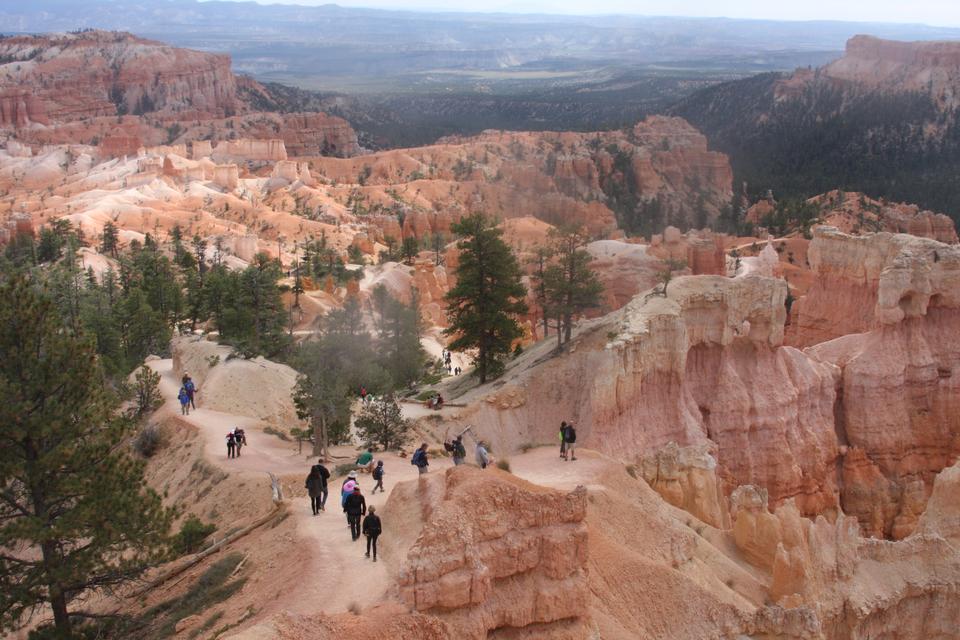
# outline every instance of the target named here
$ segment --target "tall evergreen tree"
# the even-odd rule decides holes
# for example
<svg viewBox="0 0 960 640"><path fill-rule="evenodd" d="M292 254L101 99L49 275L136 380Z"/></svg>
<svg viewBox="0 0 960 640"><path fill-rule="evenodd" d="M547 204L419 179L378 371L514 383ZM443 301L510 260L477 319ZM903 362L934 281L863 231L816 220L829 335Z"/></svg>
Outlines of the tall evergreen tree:
<svg viewBox="0 0 960 640"><path fill-rule="evenodd" d="M523 334L516 317L528 311L524 298L527 292L521 281L521 271L514 255L502 238L502 231L490 220L480 214L474 214L453 225L452 231L463 237L458 244L460 250L459 263L455 272L456 284L446 295L449 326L444 332L455 337L449 348L458 351L476 349L475 372L481 383L502 373L504 355L509 353L512 342Z"/></svg>
<svg viewBox="0 0 960 640"><path fill-rule="evenodd" d="M603 288L595 273L590 267L591 255L583 249L587 239L580 229L558 229L551 231L551 236L555 261L544 271L542 282L545 305L545 316L550 315L556 318L558 330L558 348L571 339L573 318L587 309L598 306Z"/></svg>
<svg viewBox="0 0 960 640"><path fill-rule="evenodd" d="M50 605L58 638L72 638L75 619L86 594L127 583L164 556L171 517L156 493L145 487L141 466L127 455L122 443L130 425L107 395L95 353L87 341L61 322L52 303L39 295L25 278L14 278L0 287L0 393L5 400L0 405L0 628L13 629L38 606Z"/></svg>
<svg viewBox="0 0 960 640"><path fill-rule="evenodd" d="M118 254L118 231L116 225L111 221L107 221L104 226L101 240L100 253L116 258Z"/></svg>

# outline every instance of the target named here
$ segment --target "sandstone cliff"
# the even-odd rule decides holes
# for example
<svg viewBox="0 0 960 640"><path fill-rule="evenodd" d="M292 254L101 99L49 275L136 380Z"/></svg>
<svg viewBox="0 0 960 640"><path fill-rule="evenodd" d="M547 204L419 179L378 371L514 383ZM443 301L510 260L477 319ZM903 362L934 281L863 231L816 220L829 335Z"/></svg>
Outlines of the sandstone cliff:
<svg viewBox="0 0 960 640"><path fill-rule="evenodd" d="M11 127L20 138L33 144L76 143L100 139L105 158L135 153L139 145L176 141L233 139L238 135L256 138L282 138L293 155L329 155L348 156L359 152L356 134L345 120L322 113L258 114L256 97L268 91L250 78L238 79L232 72L229 56L177 48L121 32L90 31L77 33L43 36L21 36L0 40L0 123L0 127ZM37 131L31 124L46 125Z"/></svg>

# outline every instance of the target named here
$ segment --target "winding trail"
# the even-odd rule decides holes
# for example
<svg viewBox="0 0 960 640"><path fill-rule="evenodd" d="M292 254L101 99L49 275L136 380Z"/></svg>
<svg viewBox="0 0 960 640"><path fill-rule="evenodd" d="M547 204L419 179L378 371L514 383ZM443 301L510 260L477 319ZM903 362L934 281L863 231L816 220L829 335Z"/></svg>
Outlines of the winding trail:
<svg viewBox="0 0 960 640"><path fill-rule="evenodd" d="M364 557L365 537L353 542L339 501L342 478L330 478L327 511L313 517L307 496L287 498L290 516L295 521L297 538L294 549L309 566L310 581L290 586L296 591L296 598L285 599L284 609L298 614L332 613L345 611L355 604L366 608L382 600L393 582L385 562L374 563ZM309 454L297 454L297 445L264 432L258 419L203 408L203 388L196 397L198 408L181 418L196 427L204 442L205 459L230 474L244 474L263 482L265 474L275 474L288 486L301 487L314 459ZM602 456L588 451L578 452L579 461L567 463L559 461L555 446L537 448L510 458L513 473L534 483L569 491L579 484L590 486L607 462ZM382 509L394 484L418 477L417 469L406 459L390 453L376 453L376 460L384 460L386 493L369 494L374 482L370 476L359 473L359 481L368 504ZM159 411L180 415L180 407L176 397L180 386L179 375L172 370L172 359L151 361L148 365L161 376L160 390L166 402ZM227 459L225 436L236 425L246 431L248 443L239 458ZM332 454L347 463L356 455L356 446L332 447ZM432 458L430 473L442 472L453 464L448 458ZM427 415L434 412L421 405L403 405L405 414ZM472 443L467 441L468 461L473 457ZM390 522L384 522L385 536L390 535ZM333 472L337 462L326 465Z"/></svg>

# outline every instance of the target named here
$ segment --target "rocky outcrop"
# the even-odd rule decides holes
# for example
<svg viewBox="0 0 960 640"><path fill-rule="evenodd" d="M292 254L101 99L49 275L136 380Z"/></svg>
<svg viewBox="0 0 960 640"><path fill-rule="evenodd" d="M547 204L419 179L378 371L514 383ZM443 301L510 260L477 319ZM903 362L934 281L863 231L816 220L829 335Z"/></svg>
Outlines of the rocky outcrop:
<svg viewBox="0 0 960 640"><path fill-rule="evenodd" d="M535 367L489 395L460 419L483 426L497 449L509 449L524 442L554 442L560 420L573 420L578 426L580 443L624 459L649 454L669 444L714 446L724 495L740 484L756 484L767 488L774 504L794 496L803 513L818 513L836 506L838 499L834 469L838 453L833 419L838 368L815 360L792 348L782 346L786 285L782 280L753 276L730 279L718 276L687 276L671 280L665 296L641 294L617 313L584 327L567 357L554 360L543 371ZM536 350L525 357L532 363L544 355Z"/></svg>
<svg viewBox="0 0 960 640"><path fill-rule="evenodd" d="M906 42L887 40L859 34L848 40L844 56L822 69L821 73L834 80L854 83L871 88L928 93L943 109L950 109L960 105L960 94L956 91L960 83L960 44L946 41Z"/></svg>
<svg viewBox="0 0 960 640"><path fill-rule="evenodd" d="M717 462L706 444L682 448L671 442L666 447L641 458L639 462L640 473L646 482L669 503L690 513L703 522L718 528L728 528L729 522L725 497L719 487L716 470Z"/></svg>
<svg viewBox="0 0 960 640"><path fill-rule="evenodd" d="M431 614L446 623L458 638L481 640L490 637L508 637L511 632L534 638L583 638L589 621L589 594L585 569L587 560L586 491L581 488L568 494L541 488L494 469L485 471L463 466L448 470L445 474L421 478L417 484L397 487L384 515L387 520L393 508L408 510L419 503L422 528L399 571L400 598L414 611ZM406 500L398 500L397 490L403 493Z"/></svg>
<svg viewBox="0 0 960 640"><path fill-rule="evenodd" d="M181 113L190 116L222 117L239 109L229 57L171 47L124 33L93 31L84 33L47 36L23 36L4 39L0 44L0 57L23 64L7 65L8 71L0 81L0 126L25 126L33 122L44 124L128 113ZM29 86L31 98L25 98L24 86Z"/></svg>
<svg viewBox="0 0 960 640"><path fill-rule="evenodd" d="M266 139L250 139L241 139L218 142L208 155L217 162L258 161L282 161L287 159L287 153L284 141L276 138Z"/></svg>
<svg viewBox="0 0 960 640"><path fill-rule="evenodd" d="M792 344L806 346L848 334L864 332L885 325L895 324L906 318L924 316L928 307L960 308L960 249L934 241L901 234L882 233L865 237L849 236L829 227L817 227L808 252L808 259L815 276L814 283L806 295L797 302L797 322L792 326L788 340Z"/></svg>

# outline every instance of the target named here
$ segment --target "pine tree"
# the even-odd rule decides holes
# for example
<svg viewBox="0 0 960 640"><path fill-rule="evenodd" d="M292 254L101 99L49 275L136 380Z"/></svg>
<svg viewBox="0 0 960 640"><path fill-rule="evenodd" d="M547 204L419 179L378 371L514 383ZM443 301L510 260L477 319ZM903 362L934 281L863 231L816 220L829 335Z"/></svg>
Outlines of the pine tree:
<svg viewBox="0 0 960 640"><path fill-rule="evenodd" d="M524 299L526 294L517 260L508 246L501 238L502 231L481 214L474 214L453 225L452 231L463 237L457 245L460 250L459 263L455 272L456 284L446 295L449 326L445 333L456 337L449 348L458 351L476 348L475 372L482 384L490 376L495 376L502 372L502 359L510 350L513 341L522 335L522 330L515 317L528 311Z"/></svg>
<svg viewBox="0 0 960 640"><path fill-rule="evenodd" d="M356 418L355 425L360 436L368 446L378 445L384 450L401 447L404 443L411 428L410 420L404 418L400 407L393 394L383 398L372 401Z"/></svg>
<svg viewBox="0 0 960 640"><path fill-rule="evenodd" d="M118 231L116 225L111 221L107 221L104 226L101 240L100 253L116 258L118 253Z"/></svg>
<svg viewBox="0 0 960 640"><path fill-rule="evenodd" d="M52 303L37 294L24 278L13 278L0 288L0 392L5 401L0 405L0 553L0 629L13 629L39 606L50 605L58 638L72 638L74 622L85 596L129 582L164 556L171 517L157 494L145 486L141 466L127 455L122 444L131 424L116 411L116 403L109 398L95 354L88 341L62 324Z"/></svg>
<svg viewBox="0 0 960 640"><path fill-rule="evenodd" d="M402 256L408 265L412 265L419 252L419 243L415 237L411 236L410 237L404 238L401 249Z"/></svg>
<svg viewBox="0 0 960 640"><path fill-rule="evenodd" d="M572 332L573 317L592 307L598 306L603 288L595 273L589 266L591 255L582 248L586 243L586 238L580 229L558 229L551 231L553 250L556 262L548 267L544 272L542 280L545 305L545 315L556 318L558 329L558 348L570 340Z"/></svg>

